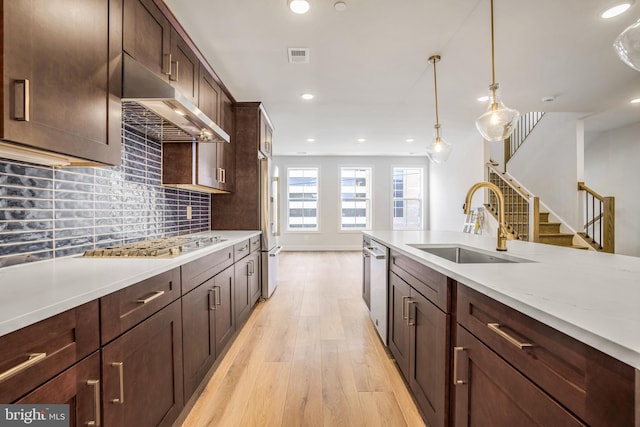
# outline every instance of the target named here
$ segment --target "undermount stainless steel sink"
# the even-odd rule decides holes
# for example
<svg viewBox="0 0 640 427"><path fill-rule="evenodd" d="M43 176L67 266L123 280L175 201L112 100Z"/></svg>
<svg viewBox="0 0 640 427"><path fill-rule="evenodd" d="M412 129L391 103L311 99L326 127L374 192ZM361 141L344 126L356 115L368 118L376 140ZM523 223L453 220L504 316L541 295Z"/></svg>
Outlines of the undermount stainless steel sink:
<svg viewBox="0 0 640 427"><path fill-rule="evenodd" d="M423 251L459 264L512 263L532 262L532 261L507 255L500 255L460 246L448 245L439 245L409 244L413 247Z"/></svg>

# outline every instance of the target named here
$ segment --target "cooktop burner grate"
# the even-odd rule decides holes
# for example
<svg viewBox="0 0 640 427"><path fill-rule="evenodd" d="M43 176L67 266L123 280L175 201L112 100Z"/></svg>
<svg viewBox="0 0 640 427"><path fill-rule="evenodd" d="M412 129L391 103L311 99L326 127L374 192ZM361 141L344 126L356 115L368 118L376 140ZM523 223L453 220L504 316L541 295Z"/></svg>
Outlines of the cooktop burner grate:
<svg viewBox="0 0 640 427"><path fill-rule="evenodd" d="M219 236L182 236L178 237L161 238L135 242L128 244L107 247L88 250L84 253L83 257L163 257L179 255L183 252L207 246L223 241Z"/></svg>

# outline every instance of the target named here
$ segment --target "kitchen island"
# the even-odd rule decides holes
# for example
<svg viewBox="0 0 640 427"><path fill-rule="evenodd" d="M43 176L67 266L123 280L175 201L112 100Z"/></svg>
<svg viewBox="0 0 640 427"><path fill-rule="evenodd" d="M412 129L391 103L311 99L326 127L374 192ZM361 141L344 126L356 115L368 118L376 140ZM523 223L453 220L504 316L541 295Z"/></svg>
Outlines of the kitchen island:
<svg viewBox="0 0 640 427"><path fill-rule="evenodd" d="M404 375L425 415L432 410L439 394L445 394L444 403L425 418L433 425L468 425L482 412L472 406L504 393L494 403L510 409L500 411L504 424L513 411L515 419L545 415L558 425L632 425L636 377L640 363L640 311L636 308L640 297L640 259L518 241L508 241L508 252L496 252L496 237L470 235L466 233L414 231L369 231L363 235L390 248L389 275L389 348L398 361L410 352ZM453 246L468 249L483 256L502 257L515 262L459 263L423 249ZM435 377L441 370L443 379L439 389L430 390L419 381ZM624 422L618 422L594 400L604 396L607 411L626 412ZM447 304L440 304L428 294L434 290L447 295ZM432 328L422 341L418 337L421 329ZM447 343L441 355L435 341ZM433 326L438 318L444 319L439 330ZM440 366L425 373L434 362ZM438 355L434 360L423 360L425 354L432 358Z"/></svg>

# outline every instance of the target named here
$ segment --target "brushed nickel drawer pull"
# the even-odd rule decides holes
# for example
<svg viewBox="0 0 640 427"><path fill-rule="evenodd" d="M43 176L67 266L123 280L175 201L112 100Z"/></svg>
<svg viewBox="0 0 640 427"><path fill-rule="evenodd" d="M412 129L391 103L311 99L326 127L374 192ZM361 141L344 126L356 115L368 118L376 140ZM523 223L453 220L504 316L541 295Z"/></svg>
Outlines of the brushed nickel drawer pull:
<svg viewBox="0 0 640 427"><path fill-rule="evenodd" d="M403 296L402 299L403 308L402 313L402 317L404 320L408 320L407 309L407 305L408 299L411 297L407 296Z"/></svg>
<svg viewBox="0 0 640 427"><path fill-rule="evenodd" d="M89 421L85 424L91 426L100 427L100 417L101 419L100 410L100 380L88 380L86 385L93 386L94 390L94 414L95 420Z"/></svg>
<svg viewBox="0 0 640 427"><path fill-rule="evenodd" d="M466 384L466 380L461 380L457 378L458 368L458 358L459 352L465 351L465 347L455 347L453 348L454 352L453 357L454 357L453 364L453 385L459 385Z"/></svg>
<svg viewBox="0 0 640 427"><path fill-rule="evenodd" d="M214 311L216 310L215 303L215 287L208 290L208 303L209 309L210 311Z"/></svg>
<svg viewBox="0 0 640 427"><path fill-rule="evenodd" d="M17 374L38 363L45 359L47 355L45 351L44 353L36 353L30 354L27 360L11 368L4 372L0 373L0 382L1 382Z"/></svg>
<svg viewBox="0 0 640 427"><path fill-rule="evenodd" d="M120 393L119 398L113 399L112 398L111 402L114 403L124 404L124 381L123 362L112 362L111 365L113 367L117 367L119 371L119 391Z"/></svg>
<svg viewBox="0 0 640 427"><path fill-rule="evenodd" d="M24 121L28 122L30 119L30 95L29 97L30 89L29 80L23 79L14 81L14 119L17 121Z"/></svg>
<svg viewBox="0 0 640 427"><path fill-rule="evenodd" d="M409 300L407 304L407 325L410 326L414 326L416 325L415 320L411 318L411 305L417 304L415 303L417 302L410 300Z"/></svg>
<svg viewBox="0 0 640 427"><path fill-rule="evenodd" d="M500 329L501 324L497 323L488 323L487 325L492 331L496 333L507 341L520 349L529 348L534 346L530 343L523 343L519 341L507 333Z"/></svg>
<svg viewBox="0 0 640 427"><path fill-rule="evenodd" d="M164 294L166 292L164 291L155 291L154 294L145 299L138 299L137 302L141 304L146 304L158 298Z"/></svg>
<svg viewBox="0 0 640 427"><path fill-rule="evenodd" d="M173 72L173 67L171 67L171 73L169 74L169 78L171 81L178 82L179 74L179 61L171 61L171 65L175 64L175 75Z"/></svg>
<svg viewBox="0 0 640 427"><path fill-rule="evenodd" d="M166 54L164 54L163 59L163 69L162 73L168 76L171 76L171 66L172 62L171 60L172 58L170 53Z"/></svg>

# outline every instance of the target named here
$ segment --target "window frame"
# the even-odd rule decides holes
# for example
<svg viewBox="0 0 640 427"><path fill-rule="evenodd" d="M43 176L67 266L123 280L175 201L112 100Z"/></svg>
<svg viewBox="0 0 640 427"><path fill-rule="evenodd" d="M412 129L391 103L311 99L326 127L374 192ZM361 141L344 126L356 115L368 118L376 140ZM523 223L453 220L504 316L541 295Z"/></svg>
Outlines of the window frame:
<svg viewBox="0 0 640 427"><path fill-rule="evenodd" d="M338 232L341 233L361 233L360 232L372 229L373 221L373 173L374 175L373 167L369 165L342 165L338 167ZM367 182L368 186L367 197L365 200L369 202L368 209L368 221L364 228L344 228L342 218L343 201L342 184L342 172L346 169L368 169L368 178ZM353 200L358 201L355 197Z"/></svg>
<svg viewBox="0 0 640 427"><path fill-rule="evenodd" d="M426 189L425 180L425 167L418 165L396 165L391 166L390 183L391 184L390 205L391 212L390 217L390 227L392 231L420 231L425 229L425 193ZM405 197L399 198L395 197L395 193L396 189L395 184L395 172L397 169L408 170L415 169L420 171L420 177L419 181L420 185L420 198L412 197ZM417 228L411 227L397 228L395 221L395 204L396 200L420 200L420 215L419 219L420 223ZM406 176L406 172L404 172L404 176Z"/></svg>
<svg viewBox="0 0 640 427"><path fill-rule="evenodd" d="M320 224L321 220L320 211L320 166L288 166L286 169L286 182L285 186L286 192L286 232L291 233L317 233L321 231ZM292 228L290 220L290 205L291 201L290 194L290 172L293 170L316 170L316 200L315 198L316 206L316 224L315 228Z"/></svg>

